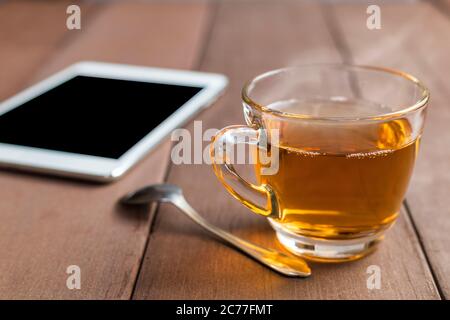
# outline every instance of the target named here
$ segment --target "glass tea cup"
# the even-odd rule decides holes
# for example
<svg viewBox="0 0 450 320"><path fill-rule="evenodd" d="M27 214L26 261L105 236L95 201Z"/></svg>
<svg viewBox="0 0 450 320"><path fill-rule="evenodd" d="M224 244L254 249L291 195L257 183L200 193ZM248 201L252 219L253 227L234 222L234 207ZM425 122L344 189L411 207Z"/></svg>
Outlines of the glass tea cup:
<svg viewBox="0 0 450 320"><path fill-rule="evenodd" d="M372 251L398 216L412 172L423 128L429 92L421 82L409 74L384 68L342 65L310 65L274 70L258 76L245 85L242 92L244 115L247 126L231 126L218 131L211 145L211 157L215 174L233 196L252 211L268 218L281 244L291 252L318 261L345 261L357 259ZM238 174L234 165L236 145L248 144L252 152L252 164L257 183L251 183Z"/></svg>

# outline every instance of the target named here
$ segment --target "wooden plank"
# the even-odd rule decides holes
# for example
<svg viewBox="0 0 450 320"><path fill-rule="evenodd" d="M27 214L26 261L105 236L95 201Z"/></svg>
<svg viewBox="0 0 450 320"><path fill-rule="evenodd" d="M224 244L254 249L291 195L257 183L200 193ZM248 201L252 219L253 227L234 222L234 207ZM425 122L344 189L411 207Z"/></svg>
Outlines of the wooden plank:
<svg viewBox="0 0 450 320"><path fill-rule="evenodd" d="M442 294L446 298L450 298L450 256L447 251L450 246L450 222L448 218L450 213L450 200L448 196L448 189L450 178L448 167L450 160L450 133L447 126L450 121L450 111L447 104L450 99L450 85L448 81L450 46L448 34L441 31L450 29L450 15L444 16L445 11L438 10L429 3L421 3L412 4L385 4L381 5L382 19L382 29L375 31L370 31L364 27L366 17L364 5L335 6L335 13L339 28L341 28L344 40L351 51L355 63L382 65L406 71L418 77L429 87L431 94L431 101L417 163L407 197L409 208Z"/></svg>
<svg viewBox="0 0 450 320"><path fill-rule="evenodd" d="M207 20L207 6L206 2L188 3L178 3L165 4L158 2L145 4L130 0L128 3L111 5L97 15L96 19L82 27L82 41L75 41L67 45L57 53L52 61L46 64L45 68L40 72L39 77L43 77L53 73L75 62L82 60L109 62L172 68L191 68L197 61L203 35Z"/></svg>
<svg viewBox="0 0 450 320"><path fill-rule="evenodd" d="M0 20L2 24L0 31L0 65L1 69L0 76L0 100L7 98L26 86L29 81L29 75L36 71L47 60L51 54L62 42L75 36L77 32L66 30L66 8L72 1L45 2L29 1L18 0L20 1L9 1L0 3ZM86 3L83 7L83 19L89 20L99 6Z"/></svg>
<svg viewBox="0 0 450 320"><path fill-rule="evenodd" d="M131 295L147 239L152 213L136 208L121 208L116 200L126 192L146 184L162 181L167 167L170 144L166 143L152 153L129 174L118 182L107 185L99 185L7 171L0 171L0 191L3 200L0 205L0 298L56 298L60 299L91 298L95 299L108 298L128 299ZM208 5L204 3L184 4L154 4L146 2L109 2L93 21L88 21L76 38L53 54L53 59L38 72L37 79L79 59L95 59L136 64L168 66L182 68L192 68L201 45L209 13ZM70 265L78 265L81 269L81 290L69 290L66 286L66 268Z"/></svg>
<svg viewBox="0 0 450 320"><path fill-rule="evenodd" d="M307 279L286 278L272 272L210 238L187 219L180 218L176 209L164 204L158 211L136 288L134 298L139 299L378 299L437 299L438 295L420 247L409 221L402 216L378 251L365 259L351 263L326 265L314 264L312 277ZM219 128L233 124L243 123L240 96L241 85L246 80L265 70L296 63L337 62L342 60L341 55L336 48L319 4L291 2L222 3L219 8L202 69L226 73L231 81L229 90L218 106L202 114L203 128ZM249 240L268 246L277 246L274 240L274 234L264 219L252 214L228 195L215 177L210 166L204 164L172 166L168 180L183 187L187 198L204 216L217 225ZM366 269L371 265L379 265L382 271L382 290L368 290Z"/></svg>

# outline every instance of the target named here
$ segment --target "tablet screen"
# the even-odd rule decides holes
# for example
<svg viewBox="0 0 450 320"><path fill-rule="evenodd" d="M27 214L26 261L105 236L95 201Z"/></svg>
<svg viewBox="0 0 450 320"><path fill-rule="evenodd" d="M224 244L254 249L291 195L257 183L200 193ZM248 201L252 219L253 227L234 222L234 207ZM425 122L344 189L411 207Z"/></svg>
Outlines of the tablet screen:
<svg viewBox="0 0 450 320"><path fill-rule="evenodd" d="M25 146L117 159L201 90L201 87L197 87L102 78L82 76L77 76L10 111L0 116L0 142Z"/></svg>

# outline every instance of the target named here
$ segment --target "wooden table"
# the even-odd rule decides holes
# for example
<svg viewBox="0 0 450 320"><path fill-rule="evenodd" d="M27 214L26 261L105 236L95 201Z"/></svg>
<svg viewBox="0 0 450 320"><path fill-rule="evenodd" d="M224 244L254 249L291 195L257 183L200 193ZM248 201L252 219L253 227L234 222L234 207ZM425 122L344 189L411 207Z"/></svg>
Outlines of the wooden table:
<svg viewBox="0 0 450 320"><path fill-rule="evenodd" d="M354 1L341 2L291 1L79 1L82 13L82 30L66 30L66 7L74 1L0 1L0 100L5 98L46 76L78 60L94 60L141 65L201 70L224 73L230 78L230 85L224 97L212 108L198 116L205 129L243 123L240 101L240 89L244 81L261 72L290 64L322 62L343 62L378 65L402 69L418 76L429 86L432 96L422 147L401 217L377 252L362 260L348 264L313 265L314 275L307 279L293 279L281 277L215 241L168 205L143 209L126 209L117 205L117 199L126 192L146 184L167 181L182 186L189 201L212 222L238 235L267 246L277 246L266 220L251 214L227 194L216 179L209 165L173 165L170 161L170 141L165 142L128 175L117 183L100 185L4 170L0 171L0 298L127 299L442 299L450 297L450 83L450 1L411 2L381 2L381 30L367 30L366 25L368 4ZM379 265L382 272L381 290L369 290L366 285L369 265ZM81 290L69 290L66 286L68 265L78 265L81 269Z"/></svg>

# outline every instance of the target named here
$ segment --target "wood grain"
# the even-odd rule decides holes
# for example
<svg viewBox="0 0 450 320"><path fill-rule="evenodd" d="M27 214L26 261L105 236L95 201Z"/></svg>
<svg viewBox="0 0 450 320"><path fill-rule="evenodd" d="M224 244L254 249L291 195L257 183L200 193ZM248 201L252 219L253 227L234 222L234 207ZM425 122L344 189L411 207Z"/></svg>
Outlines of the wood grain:
<svg viewBox="0 0 450 320"><path fill-rule="evenodd" d="M447 105L450 98L450 85L448 79L450 48L449 35L442 31L450 28L449 11L440 10L440 6L433 7L431 3L420 3L400 5L391 3L382 5L382 29L374 32L358 26L366 22L362 13L363 5L335 6L335 12L339 26L343 30L344 40L352 53L353 60L360 64L376 64L400 69L411 73L423 81L428 87L431 93L431 101L417 163L407 197L411 214L443 296L448 299L450 295L450 255L448 251L450 244L450 200L448 196L450 181L448 166L450 162L450 134L448 127L450 120L450 110Z"/></svg>
<svg viewBox="0 0 450 320"><path fill-rule="evenodd" d="M118 183L100 185L0 170L0 193L3 199L0 204L0 298L81 299L128 299L131 295L148 235L152 212L134 208L123 208L117 205L117 199L126 192L146 184L162 181L165 175L170 147L169 143L164 143ZM82 19L82 30L72 39L65 41L56 51L41 53L39 59L32 54L20 56L17 64L8 64L8 60L0 59L2 70L8 69L8 73L14 75L17 69L17 83L40 78L64 66L81 59L94 59L126 63L191 68L197 59L208 20L209 10L206 3L153 4L144 2L113 2L101 4L101 9L92 20ZM60 22L59 15L65 16L65 9L51 1L29 7L24 5L14 11L0 5L0 16L12 21L23 16L39 16L40 10L47 13L46 19ZM66 268L70 265L78 265L81 269L81 290L69 290L66 286ZM36 30L22 37L33 39L41 32L56 33L46 37L57 39L61 31L54 25L50 26L38 19L38 23L33 25ZM42 60L42 55L53 57L35 73L36 61ZM22 26L9 22L13 28L8 31L14 33L15 29L21 30ZM3 40L10 43L15 36L9 36ZM24 43L22 49L28 50L28 44Z"/></svg>
<svg viewBox="0 0 450 320"><path fill-rule="evenodd" d="M408 218L403 214L378 251L365 259L352 263L327 265L313 264L313 277L306 279L294 279L281 277L217 242L212 240L172 207L165 205L158 210L134 295L134 299L435 299L439 297L418 240ZM223 2L219 5L202 69L210 71L222 72L229 76L231 83L228 92L218 105L201 116L204 130L208 128L220 128L227 125L243 123L242 111L240 105L240 90L243 82L263 71L291 64L321 62L339 62L346 58L336 45L333 31L325 20L321 4L290 2ZM167 180L183 187L187 198L204 216L217 225L249 240L268 246L276 246L273 232L263 218L253 215L228 195L214 176L210 166L205 164L172 166ZM382 290L368 290L366 284L366 268L371 265L379 265L382 271Z"/></svg>

